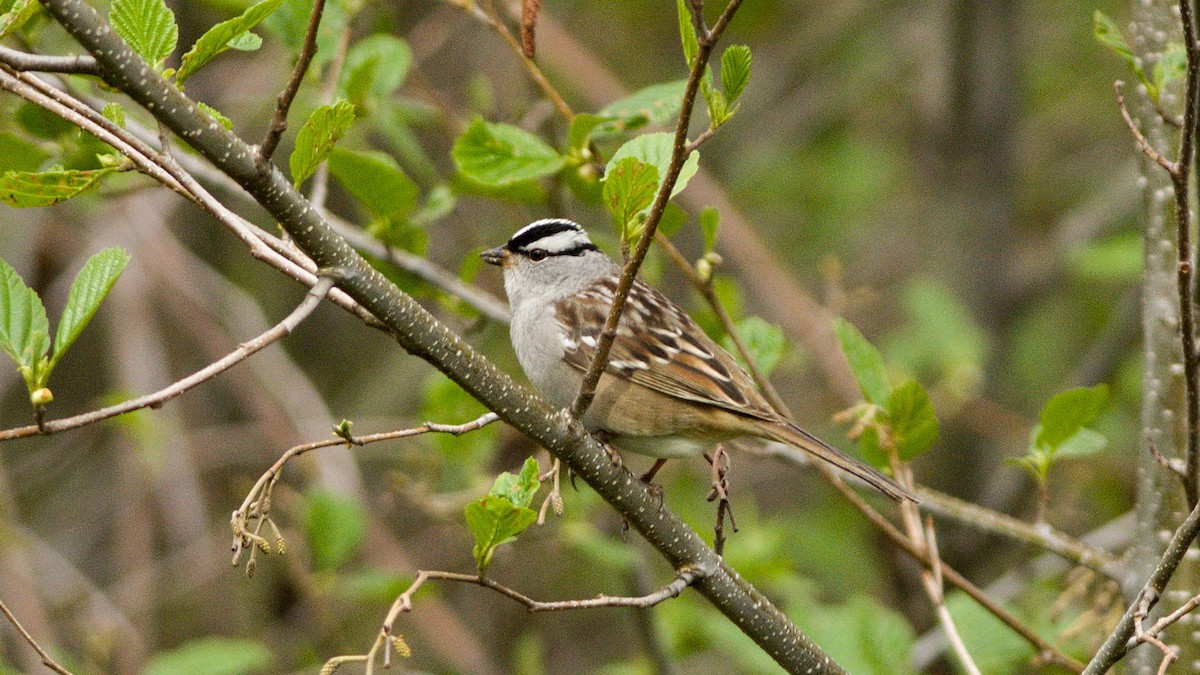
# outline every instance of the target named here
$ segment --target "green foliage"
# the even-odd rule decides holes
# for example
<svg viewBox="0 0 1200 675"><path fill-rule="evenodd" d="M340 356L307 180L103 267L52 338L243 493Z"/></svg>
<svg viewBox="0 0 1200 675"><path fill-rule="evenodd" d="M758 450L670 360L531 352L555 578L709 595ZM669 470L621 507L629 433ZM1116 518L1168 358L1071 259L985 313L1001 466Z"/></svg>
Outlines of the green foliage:
<svg viewBox="0 0 1200 675"><path fill-rule="evenodd" d="M353 104L343 99L339 99L332 104L318 107L310 116L298 133L295 146L289 160L293 184L298 188L332 152L336 144L344 135L354 121L355 117Z"/></svg>
<svg viewBox="0 0 1200 675"><path fill-rule="evenodd" d="M109 19L114 29L130 46L133 50L155 69L160 69L162 63L175 49L178 38L178 29L173 12L168 8L163 0L114 0L110 10Z"/></svg>
<svg viewBox="0 0 1200 675"><path fill-rule="evenodd" d="M882 356L850 322L839 318L834 322L834 330L842 350L848 360L853 373L867 402L884 405L891 393L891 387Z"/></svg>
<svg viewBox="0 0 1200 675"><path fill-rule="evenodd" d="M284 44L294 54L299 54L303 46L307 30L308 22L315 0L284 0L279 8L263 21L262 25ZM343 2L331 1L325 4L317 37L317 50L313 60L313 70L318 70L327 62L337 50L338 39L348 19Z"/></svg>
<svg viewBox="0 0 1200 675"><path fill-rule="evenodd" d="M6 13L0 16L0 39L19 29L41 9L40 3L36 0L16 0Z"/></svg>
<svg viewBox="0 0 1200 675"><path fill-rule="evenodd" d="M126 116L124 108L118 103L111 102L104 105L101 112L104 117L123 129L126 125ZM198 104L203 107L205 104Z"/></svg>
<svg viewBox="0 0 1200 675"><path fill-rule="evenodd" d="M772 373L785 354L788 344L782 328L757 316L751 316L737 322L735 327L744 342L751 357L761 372L768 377ZM726 336L722 341L724 348L741 358L730 338Z"/></svg>
<svg viewBox="0 0 1200 675"><path fill-rule="evenodd" d="M474 485L486 460L495 449L498 437L497 425L491 425L461 436L445 434L429 434L426 439L437 451L443 467L439 488L446 490L464 489ZM425 384L423 401L419 411L422 419L463 422L474 419L487 412L486 407L448 378L440 374L432 374Z"/></svg>
<svg viewBox="0 0 1200 675"><path fill-rule="evenodd" d="M207 114L214 119L226 129L232 129L233 125L232 120L215 108L202 102L197 102L198 107Z"/></svg>
<svg viewBox="0 0 1200 675"><path fill-rule="evenodd" d="M627 244L633 242L641 233L644 223L643 212L649 208L653 201L659 185L659 172L655 166L645 163L634 157L626 157L617 162L606 175L603 185L603 201L611 216L621 241Z"/></svg>
<svg viewBox="0 0 1200 675"><path fill-rule="evenodd" d="M826 604L810 608L794 617L811 638L849 673L868 675L899 675L913 671L907 666L916 640L915 632L903 616L869 596L858 594L843 603L834 605Z"/></svg>
<svg viewBox="0 0 1200 675"><path fill-rule="evenodd" d="M699 220L704 242L704 249L706 253L714 251L716 246L720 222L720 215L718 210L713 207L708 207L701 211Z"/></svg>
<svg viewBox="0 0 1200 675"><path fill-rule="evenodd" d="M658 185L661 185L667 174L674 146L674 133L658 132L639 136L623 144L611 157L606 167L606 176L612 172L620 161L628 157L634 157L644 163L654 165L658 171ZM685 160L671 192L671 197L678 195L686 186L688 182L698 169L699 153L694 151Z"/></svg>
<svg viewBox="0 0 1200 675"><path fill-rule="evenodd" d="M38 145L25 139L9 133L0 133L0 170L11 170L19 172L35 172L50 155Z"/></svg>
<svg viewBox="0 0 1200 675"><path fill-rule="evenodd" d="M272 650L260 641L252 639L221 637L208 637L191 641L173 650L155 655L142 671L143 675L246 675L265 672L273 660Z"/></svg>
<svg viewBox="0 0 1200 675"><path fill-rule="evenodd" d="M745 89L751 74L752 55L749 47L744 45L733 45L724 50L721 61L721 83L724 93L729 105L735 105Z"/></svg>
<svg viewBox="0 0 1200 675"><path fill-rule="evenodd" d="M598 114L580 113L571 121L568 134L568 143L570 148L576 151L582 151L587 145L592 135L601 125L613 123L617 118Z"/></svg>
<svg viewBox="0 0 1200 675"><path fill-rule="evenodd" d="M22 370L32 370L37 362L44 356L49 348L49 322L44 306L35 292L26 285L14 269L4 261L0 260L0 342L0 348L12 358Z"/></svg>
<svg viewBox="0 0 1200 675"><path fill-rule="evenodd" d="M1025 456L1012 459L1010 463L1025 469L1037 480L1044 483L1055 457L1060 455L1073 456L1092 454L1103 449L1107 443L1106 438L1088 427L1097 418L1107 402L1109 395L1108 385L1101 384L1093 387L1080 387L1061 392L1052 397L1041 410L1038 425L1031 431L1029 448Z"/></svg>
<svg viewBox="0 0 1200 675"><path fill-rule="evenodd" d="M1030 659L1034 656L1034 650L1028 643L992 614L960 591L947 592L945 603L972 657L983 673L1009 673L1024 672Z"/></svg>
<svg viewBox="0 0 1200 675"><path fill-rule="evenodd" d="M453 158L459 171L468 178L484 185L496 187L506 187L522 181L544 177L558 172L564 165L565 159L535 135L511 125L487 122L477 117L455 143L452 153Z"/></svg>
<svg viewBox="0 0 1200 675"><path fill-rule="evenodd" d="M329 170L342 186L374 216L382 218L406 218L416 204L418 193L417 186L388 154L371 151L354 151L342 148L335 148L329 158Z"/></svg>
<svg viewBox="0 0 1200 675"><path fill-rule="evenodd" d="M906 284L903 293L903 305L908 319L905 327L889 336L883 346L888 362L901 369L915 373L924 381L933 381L942 392L953 394L958 400L967 400L977 395L983 379L983 364L987 351L986 335L975 321L969 308L944 284L919 277Z"/></svg>
<svg viewBox="0 0 1200 675"><path fill-rule="evenodd" d="M107 248L90 257L73 281L69 291L68 298L59 321L54 342L54 354L48 367L53 368L91 320L101 304L129 262L129 254L118 248Z"/></svg>
<svg viewBox="0 0 1200 675"><path fill-rule="evenodd" d="M114 170L113 168L85 170L55 170L43 172L6 171L0 175L0 202L16 208L28 208L45 206L57 203L80 194L97 186L101 178Z"/></svg>
<svg viewBox="0 0 1200 675"><path fill-rule="evenodd" d="M200 37L188 52L183 55L180 67L175 76L177 83L181 84L213 58L230 48L241 49L257 48L255 40L261 45L261 39L256 36L251 40L246 37L249 31L273 13L281 4L283 0L263 0L247 8L240 16L220 23L211 28Z"/></svg>
<svg viewBox="0 0 1200 675"><path fill-rule="evenodd" d="M341 94L355 105L358 114L364 115L373 110L403 84L412 62L412 52L406 41L394 36L385 34L375 34L357 42L348 51L338 84Z"/></svg>
<svg viewBox="0 0 1200 675"><path fill-rule="evenodd" d="M939 425L931 402L926 392L915 380L909 379L894 389L888 397L885 420L889 427L891 441L895 444L900 460L909 461L920 455L936 441L939 431Z"/></svg>
<svg viewBox="0 0 1200 675"><path fill-rule="evenodd" d="M1111 19L1097 8L1093 15L1093 33L1098 42L1112 51L1123 60L1142 85L1146 87L1147 93L1154 102L1158 102L1163 88L1172 82L1183 77L1186 71L1186 52L1182 44L1174 43L1169 44L1153 67L1152 77L1148 77L1140 59L1133 53L1121 31Z"/></svg>
<svg viewBox="0 0 1200 675"><path fill-rule="evenodd" d="M685 0L677 0L677 15L683 53L687 67L691 68L698 54L699 47L696 33L691 14Z"/></svg>
<svg viewBox="0 0 1200 675"><path fill-rule="evenodd" d="M597 128L594 134L599 136L634 130L648 124L660 124L668 122L678 115L686 85L686 80L679 80L647 86L624 98L609 104L597 112L600 116L613 118L617 121L606 123Z"/></svg>
<svg viewBox="0 0 1200 675"><path fill-rule="evenodd" d="M316 490L307 495L304 523L306 537L315 568L323 571L334 570L344 565L357 553L365 537L367 521L367 512L360 502L350 497L324 490Z"/></svg>
<svg viewBox="0 0 1200 675"><path fill-rule="evenodd" d="M480 575L485 574L497 547L515 540L517 536L536 521L537 513L528 507L539 486L538 478L539 468L537 461L531 457L526 460L519 475L503 472L496 479L488 495L478 501L468 504L465 510L465 518L475 540L472 553L476 561Z"/></svg>
<svg viewBox="0 0 1200 675"><path fill-rule="evenodd" d="M1074 276L1086 283L1125 284L1135 282L1140 279L1144 269L1143 244L1141 236L1137 233L1129 232L1096 241L1090 241L1080 248L1072 250L1068 256L1068 264Z"/></svg>

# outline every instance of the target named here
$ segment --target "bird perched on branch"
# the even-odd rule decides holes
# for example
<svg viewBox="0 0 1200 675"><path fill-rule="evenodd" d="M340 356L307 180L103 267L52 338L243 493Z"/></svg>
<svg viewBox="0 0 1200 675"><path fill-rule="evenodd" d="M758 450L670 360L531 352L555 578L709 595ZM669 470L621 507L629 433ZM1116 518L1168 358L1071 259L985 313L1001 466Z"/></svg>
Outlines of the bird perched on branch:
<svg viewBox="0 0 1200 675"><path fill-rule="evenodd" d="M601 433L616 449L659 458L649 477L666 459L702 455L723 441L749 435L788 444L857 477L895 500L916 498L880 472L826 444L771 408L732 356L708 337L680 307L644 282L633 281L604 372L596 386L595 398L581 420L587 429ZM483 251L482 260L501 267L512 316L510 335L521 366L533 383L554 406L569 407L579 392L594 355L623 269L593 244L581 226L564 218L535 221L515 233L505 245Z"/></svg>

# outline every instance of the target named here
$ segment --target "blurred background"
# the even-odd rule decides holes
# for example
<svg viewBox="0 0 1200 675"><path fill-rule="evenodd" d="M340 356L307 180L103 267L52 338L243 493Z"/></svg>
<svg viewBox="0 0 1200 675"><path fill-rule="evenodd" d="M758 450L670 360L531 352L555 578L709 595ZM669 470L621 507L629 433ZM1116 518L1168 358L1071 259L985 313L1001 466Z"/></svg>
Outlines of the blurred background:
<svg viewBox="0 0 1200 675"><path fill-rule="evenodd" d="M1104 453L1056 464L1050 475L1049 524L1081 537L1130 510L1140 390L1138 156L1116 109L1111 85L1125 69L1091 34L1095 8L1127 24L1128 7L1116 2L825 2L762 0L743 4L721 43L750 45L755 65L740 111L701 151L701 172L677 200L690 216L672 239L692 260L704 249L695 213L714 205L721 213L719 291L736 319L757 316L780 327L787 343L771 377L801 424L844 449L854 445L831 417L856 401L857 391L829 336L827 315L844 315L880 348L894 374L915 376L929 391L941 423L941 440L914 465L919 482L1021 518L1034 517L1036 485L1024 471L1003 461L1024 454L1041 405L1064 388L1106 382L1113 401L1095 425L1110 441ZM262 473L291 445L325 438L342 418L359 434L473 419L483 409L433 369L343 312L326 305L285 341L161 408L55 436L0 443L0 596L40 641L78 672L315 672L329 656L366 651L389 605L418 569L474 570L462 508L485 493L497 473L546 454L514 430L496 425L460 438L429 437L315 452L288 465L272 505L290 550L260 559L253 579L230 565L228 516ZM74 271L104 245L125 247L133 259L102 310L55 374L53 418L156 390L222 356L290 312L305 290L263 264L207 215L141 176L125 176L90 196L45 209L0 209L0 253L58 316ZM376 34L398 37L411 53L411 68L372 97L344 145L391 154L419 187L424 217L371 230L503 299L497 271L479 268L477 254L536 217L571 216L615 254L610 217L571 181L544 181L499 197L456 177L450 148L473 116L520 126L563 148L568 127L494 29L446 2L367 3L350 21L351 45ZM740 530L726 544L726 558L854 673L954 672L927 633L934 624L914 566L832 490L803 469L764 459L750 445L733 454L732 499ZM414 651L404 667L432 672L771 673L771 660L693 593L646 612L612 609L538 615L481 588L430 583L397 625ZM546 0L538 30L538 64L575 112L593 112L644 87L685 77L673 4L640 0L599 3ZM491 575L531 596L544 600L645 593L671 578L671 571L583 485L564 491L566 513L497 552ZM1012 572L1005 606L1079 658L1105 633L1105 587L1078 573L1039 573L1027 564L1040 550L938 520L943 557L981 586ZM259 32L267 39L259 52L224 54L188 82L187 93L223 111L246 139L260 139L288 73L309 4L290 0ZM515 376L520 375L504 325L382 261L396 281ZM960 597L950 599L969 647L987 673L1038 671L1032 648ZM77 133L9 95L0 96L0 136L46 151L45 163L86 161ZM676 461L659 473L667 504L710 538L714 516L704 462ZM169 2L180 25L180 53L208 27L242 11L238 0ZM720 324L656 248L644 274L717 334ZM0 426L30 424L26 388L12 367L0 367ZM43 17L11 44L52 54L79 50ZM0 671L38 671L32 652L0 627ZM317 72L302 89L279 159L330 80ZM326 74L348 12L332 2L317 64ZM338 184L330 184L328 208L358 226L372 223ZM228 205L272 232L275 226L240 194L210 182ZM79 81L77 91L112 100L119 98ZM692 135L707 122L700 105Z"/></svg>

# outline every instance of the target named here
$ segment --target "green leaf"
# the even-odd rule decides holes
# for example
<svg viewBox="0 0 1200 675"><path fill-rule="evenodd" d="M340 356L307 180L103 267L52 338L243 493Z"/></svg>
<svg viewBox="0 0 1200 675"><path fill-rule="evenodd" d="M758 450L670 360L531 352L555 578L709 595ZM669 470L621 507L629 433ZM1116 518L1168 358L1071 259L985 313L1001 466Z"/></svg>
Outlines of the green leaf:
<svg viewBox="0 0 1200 675"><path fill-rule="evenodd" d="M440 184L435 186L426 194L424 202L418 210L410 216L410 220L413 224L424 227L443 218L453 211L457 203L457 198L449 185L445 184Z"/></svg>
<svg viewBox="0 0 1200 675"><path fill-rule="evenodd" d="M1107 437L1089 428L1082 428L1059 444L1055 452L1055 456L1080 457L1095 454L1103 450L1107 445Z"/></svg>
<svg viewBox="0 0 1200 675"><path fill-rule="evenodd" d="M1154 101L1158 100L1159 90L1146 76L1144 69L1133 53L1118 27L1107 15L1097 9L1093 15L1093 33L1098 42L1111 50L1120 57L1137 77L1142 84L1146 86L1149 94Z"/></svg>
<svg viewBox="0 0 1200 675"><path fill-rule="evenodd" d="M677 0L677 14L683 53L686 65L691 68L699 49L697 37L691 14L687 6L687 0Z"/></svg>
<svg viewBox="0 0 1200 675"><path fill-rule="evenodd" d="M0 202L18 208L27 208L51 205L75 196L95 187L103 176L115 170L111 168L84 170L63 170L43 172L6 171L0 175Z"/></svg>
<svg viewBox="0 0 1200 675"><path fill-rule="evenodd" d="M1175 42L1168 44L1158 61L1153 66L1153 79L1156 90L1160 91L1176 80L1181 80L1186 76L1187 62L1186 50L1182 44Z"/></svg>
<svg viewBox="0 0 1200 675"><path fill-rule="evenodd" d="M107 119L123 129L126 125L126 116L124 108L118 103L110 102L103 107L101 114Z"/></svg>
<svg viewBox="0 0 1200 675"><path fill-rule="evenodd" d="M215 108L205 103L197 101L197 104L200 109L214 119L226 129L232 129L233 125L232 120Z"/></svg>
<svg viewBox="0 0 1200 675"><path fill-rule="evenodd" d="M753 360L763 374L769 376L785 354L787 347L787 341L782 328L757 316L751 316L736 322L736 328ZM733 341L727 336L721 341L728 351L737 354ZM742 356L738 353L739 361Z"/></svg>
<svg viewBox="0 0 1200 675"><path fill-rule="evenodd" d="M0 15L0 39L19 29L41 9L40 3L36 0L16 0L5 14Z"/></svg>
<svg viewBox="0 0 1200 675"><path fill-rule="evenodd" d="M261 23L295 55L301 52L306 36L307 26L314 4L314 0L283 0L282 6ZM321 65L329 61L333 53L337 51L338 40L347 22L344 2L325 2L317 37L317 49L310 72L319 72Z"/></svg>
<svg viewBox="0 0 1200 675"><path fill-rule="evenodd" d="M35 172L51 154L37 144L10 133L0 133L0 171L9 170Z"/></svg>
<svg viewBox="0 0 1200 675"><path fill-rule="evenodd" d="M244 49L248 43L241 36L273 13L279 7L283 0L263 0L246 9L241 15L215 25L200 37L188 52L183 55L180 67L176 75L176 83L181 84L211 59L235 45Z"/></svg>
<svg viewBox="0 0 1200 675"><path fill-rule="evenodd" d="M329 171L349 193L377 217L405 218L415 206L419 190L416 185L390 156L380 152L366 151L353 151L341 148L335 148L329 158Z"/></svg>
<svg viewBox="0 0 1200 675"><path fill-rule="evenodd" d="M955 590L946 594L946 605L970 653L981 671L985 673L1003 673L1026 672L1029 660L1035 656L1035 651L1028 643L992 614L960 591ZM1018 613L1018 618L1026 619ZM1011 611L1013 607L1005 607Z"/></svg>
<svg viewBox="0 0 1200 675"><path fill-rule="evenodd" d="M584 149L587 145L593 132L602 125L614 122L617 118L608 116L588 113L579 113L571 122L568 137L569 147L578 150Z"/></svg>
<svg viewBox="0 0 1200 675"><path fill-rule="evenodd" d="M635 157L625 157L607 172L603 186L602 198L612 217L622 241L628 242L633 240L641 231L639 215L651 205L658 189L659 175L657 168L650 164L644 163Z"/></svg>
<svg viewBox="0 0 1200 675"><path fill-rule="evenodd" d="M255 51L262 47L263 39L255 33L247 31L239 34L230 39L226 45L228 49L239 51Z"/></svg>
<svg viewBox="0 0 1200 675"><path fill-rule="evenodd" d="M412 62L412 51L404 40L389 34L374 34L354 44L347 53L339 84L340 90L344 96L357 106L373 106L380 100L385 99L401 86L406 78Z"/></svg>
<svg viewBox="0 0 1200 675"><path fill-rule="evenodd" d="M866 401L883 407L887 402L892 390L882 356L851 323L839 317L834 324L834 329L843 353L845 354Z"/></svg>
<svg viewBox="0 0 1200 675"><path fill-rule="evenodd" d="M298 133L295 146L289 160L289 165L294 185L298 188L330 154L336 144L344 135L354 120L354 106L343 98L334 103L316 108Z"/></svg>
<svg viewBox="0 0 1200 675"><path fill-rule="evenodd" d="M16 113L16 120L24 130L35 137L50 140L57 140L69 134L74 134L78 130L75 125L59 116L41 107L29 102L22 102Z"/></svg>
<svg viewBox="0 0 1200 675"><path fill-rule="evenodd" d="M535 511L523 506L517 506L505 498L490 495L468 505L465 510L465 518L475 540L472 552L477 564L480 574L484 574L489 566L496 548L511 541L536 521L537 515Z"/></svg>
<svg viewBox="0 0 1200 675"><path fill-rule="evenodd" d="M803 627L813 640L829 653L847 672L859 675L897 675L913 672L907 664L916 640L914 631L908 621L896 611L865 595L857 594L841 605L821 605L813 611L804 613L820 619L805 618Z"/></svg>
<svg viewBox="0 0 1200 675"><path fill-rule="evenodd" d="M565 159L535 135L510 125L487 122L477 117L455 143L452 154L459 171L469 178L485 185L496 186L507 186L517 182L551 175L562 169Z"/></svg>
<svg viewBox="0 0 1200 675"><path fill-rule="evenodd" d="M506 499L516 506L521 507L528 507L540 486L539 476L540 468L535 458L529 456L524 463L521 472L517 475L507 472L503 472L496 478L488 496L498 497Z"/></svg>
<svg viewBox="0 0 1200 675"><path fill-rule="evenodd" d="M125 268L130 258L128 253L119 248L114 247L100 251L88 260L72 282L67 302L60 317L54 342L54 353L48 367L53 368L89 322Z"/></svg>
<svg viewBox="0 0 1200 675"><path fill-rule="evenodd" d="M640 135L623 144L614 154L606 167L606 175L614 169L619 161L627 157L635 157L645 163L654 165L658 170L658 182L660 186L669 168L674 142L674 133L659 132ZM672 198L681 192L698 169L699 153L694 151L684 162L671 193Z"/></svg>
<svg viewBox="0 0 1200 675"><path fill-rule="evenodd" d="M1057 394L1048 401L1040 413L1040 423L1034 433L1033 444L1055 450L1065 441L1096 419L1108 398L1109 390L1107 384L1101 384L1094 387L1084 387L1072 389Z"/></svg>
<svg viewBox="0 0 1200 675"><path fill-rule="evenodd" d="M45 309L38 295L26 285L14 269L4 261L0 259L0 348L20 366L31 368L48 350L49 323Z"/></svg>
<svg viewBox="0 0 1200 675"><path fill-rule="evenodd" d="M305 516L305 532L315 567L319 570L332 570L342 566L357 552L365 537L366 531L366 510L357 500L325 490L317 490L308 495Z"/></svg>
<svg viewBox="0 0 1200 675"><path fill-rule="evenodd" d="M651 85L635 92L627 97L611 103L600 110L597 114L607 117L616 118L617 122L605 123L593 132L593 136L606 135L632 130L644 125L662 123L672 120L679 112L686 87L686 79Z"/></svg>
<svg viewBox="0 0 1200 675"><path fill-rule="evenodd" d="M701 211L699 219L704 241L704 249L706 253L713 251L716 245L720 221L720 215L718 210L714 207L708 207Z"/></svg>
<svg viewBox="0 0 1200 675"><path fill-rule="evenodd" d="M710 126L714 128L719 126L725 122L731 115L730 108L730 104L721 90L710 85L705 82L701 82L701 89L706 101L710 122Z"/></svg>
<svg viewBox="0 0 1200 675"><path fill-rule="evenodd" d="M742 95L750 77L752 60L752 56L750 48L744 45L732 45L723 52L721 62L721 84L727 100L730 105L734 105Z"/></svg>
<svg viewBox="0 0 1200 675"><path fill-rule="evenodd" d="M923 453L936 441L939 431L939 424L931 402L924 388L916 380L909 379L894 389L888 397L886 406L887 420L890 426L893 441L900 458L906 461L911 460Z"/></svg>
<svg viewBox="0 0 1200 675"><path fill-rule="evenodd" d="M173 12L169 9L163 0L114 0L110 8L109 19L114 29L129 45L133 50L155 69L159 69L161 62L174 51L178 38L178 29Z"/></svg>
<svg viewBox="0 0 1200 675"><path fill-rule="evenodd" d="M151 658L141 675L245 675L264 672L273 661L272 651L259 640L224 637L207 637L191 641L170 651L160 653Z"/></svg>

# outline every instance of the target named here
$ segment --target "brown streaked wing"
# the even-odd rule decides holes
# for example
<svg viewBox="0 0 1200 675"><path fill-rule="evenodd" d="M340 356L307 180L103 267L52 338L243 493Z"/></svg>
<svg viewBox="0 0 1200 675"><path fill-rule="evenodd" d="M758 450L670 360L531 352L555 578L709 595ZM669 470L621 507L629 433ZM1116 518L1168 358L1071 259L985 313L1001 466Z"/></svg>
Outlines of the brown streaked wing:
<svg viewBox="0 0 1200 675"><path fill-rule="evenodd" d="M774 419L776 415L758 393L751 379L725 350L710 339L685 312L656 290L640 281L634 281L605 372L668 395L764 419ZM561 300L555 305L565 333L565 361L583 372L589 367L616 288L616 278L601 278L576 296Z"/></svg>

